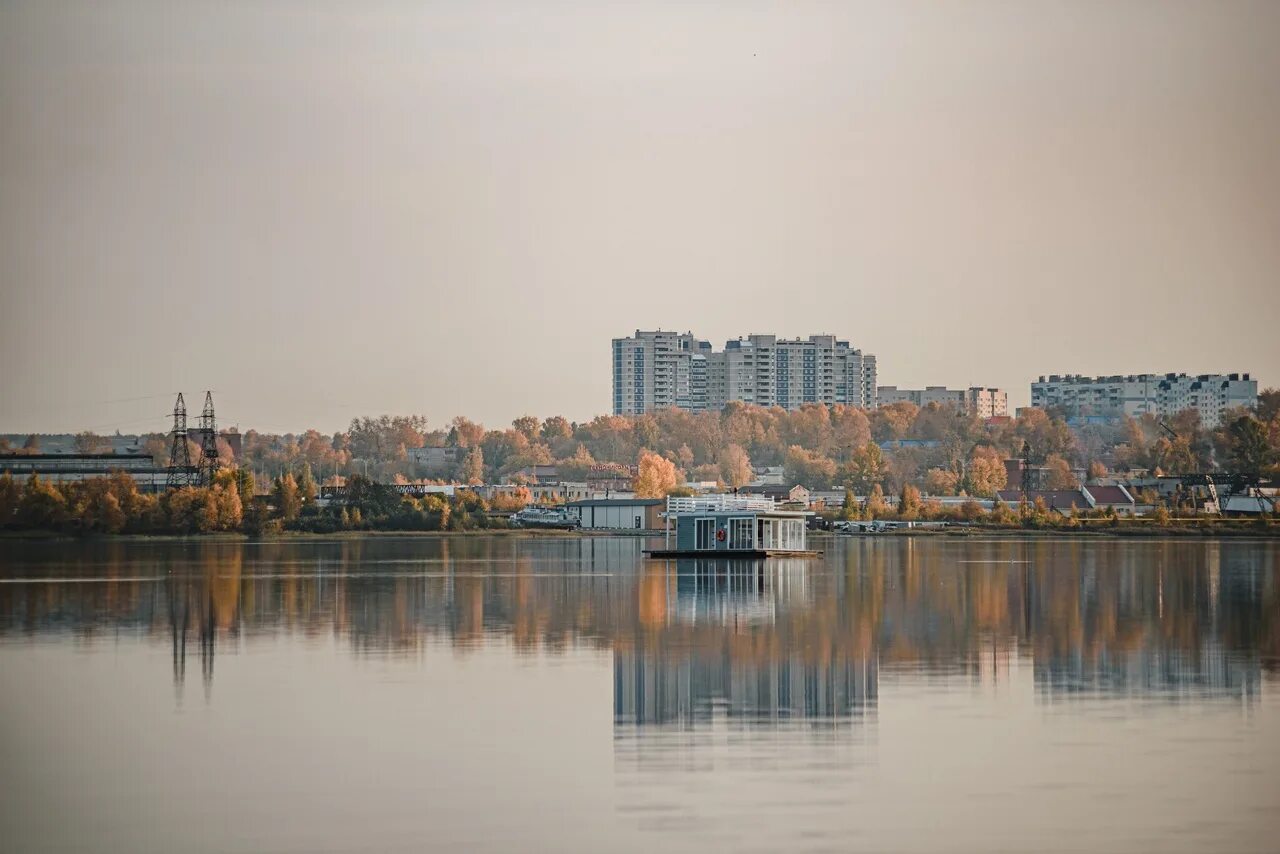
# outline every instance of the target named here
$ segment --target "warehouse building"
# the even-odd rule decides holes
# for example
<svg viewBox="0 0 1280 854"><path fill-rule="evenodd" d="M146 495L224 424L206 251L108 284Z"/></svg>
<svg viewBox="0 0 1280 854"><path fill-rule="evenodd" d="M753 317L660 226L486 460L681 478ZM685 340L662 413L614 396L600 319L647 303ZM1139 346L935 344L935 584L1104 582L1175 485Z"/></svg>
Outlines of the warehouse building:
<svg viewBox="0 0 1280 854"><path fill-rule="evenodd" d="M570 517L578 520L580 528L584 530L660 530L663 526L662 512L664 504L661 499L620 498L582 500L569 502L566 507Z"/></svg>

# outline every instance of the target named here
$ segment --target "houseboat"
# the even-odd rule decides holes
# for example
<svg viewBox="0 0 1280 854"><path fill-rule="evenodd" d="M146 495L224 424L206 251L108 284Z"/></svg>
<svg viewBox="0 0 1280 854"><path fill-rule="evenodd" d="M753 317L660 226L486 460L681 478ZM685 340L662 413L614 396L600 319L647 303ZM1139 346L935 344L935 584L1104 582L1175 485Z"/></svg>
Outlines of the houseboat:
<svg viewBox="0 0 1280 854"><path fill-rule="evenodd" d="M807 549L806 511L780 509L772 498L741 495L706 495L689 497L668 497L665 515L664 548L646 551L652 557L713 557L722 558L801 557L815 556L822 553Z"/></svg>

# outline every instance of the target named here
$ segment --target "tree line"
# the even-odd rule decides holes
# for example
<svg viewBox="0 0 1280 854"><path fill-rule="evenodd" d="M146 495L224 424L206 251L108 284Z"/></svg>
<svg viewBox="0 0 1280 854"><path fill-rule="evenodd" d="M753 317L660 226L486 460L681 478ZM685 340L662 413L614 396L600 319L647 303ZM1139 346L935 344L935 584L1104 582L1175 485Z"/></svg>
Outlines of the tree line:
<svg viewBox="0 0 1280 854"><path fill-rule="evenodd" d="M123 475L73 485L5 480L0 492L0 520L3 524L85 531L188 532L289 528L338 530L388 524L428 531L479 525L492 509L476 496L452 499L376 496L373 486L425 479L409 451L426 446L454 448L454 463L429 475L438 480L466 484L522 480L522 472L538 465L556 465L560 480L580 481L606 474L632 478L636 493L649 498L678 492L686 481L711 482L724 489L740 488L754 480L756 466L781 466L785 482L815 489L845 489L868 500L874 494L990 498L1008 485L1004 460L1017 457L1040 469L1042 487L1067 490L1086 478L1144 470L1161 475L1227 470L1257 479L1280 478L1280 390L1265 390L1256 409L1229 412L1216 429L1207 429L1193 409L1164 422L1150 416L1072 427L1061 412L1024 408L1017 417L989 422L947 406L898 403L867 411L851 406L805 405L793 411L732 402L720 412L691 413L674 409L636 416L599 416L584 423L522 415L507 428L491 429L461 416L434 430L421 415L353 419L347 430L334 433L268 434L250 430L238 436L238 455L224 438L219 456L230 464L210 486L144 496ZM331 517L316 518L316 483L341 474L358 500ZM167 441L160 434L146 439L158 464L167 464ZM76 443L83 448L101 447L92 437L81 433ZM518 506L519 496L501 499ZM33 436L26 451L39 446Z"/></svg>
<svg viewBox="0 0 1280 854"><path fill-rule="evenodd" d="M714 482L729 490L751 483L756 466L782 466L785 480L821 490L850 486L863 496L876 484L893 494L909 483L930 494L989 497L1005 485L1003 460L1018 457L1042 469L1046 488L1071 488L1081 479L1141 469L1166 474L1229 470L1257 477L1276 477L1280 454L1280 390L1264 391L1256 411L1229 412L1217 429L1208 429L1193 409L1164 422L1149 415L1099 425L1070 426L1061 412L1024 408L1017 417L992 424L949 406L896 403L873 410L813 404L791 411L732 402L720 412L693 413L672 409L636 416L601 416L578 424L558 415L545 419L523 415L506 428L490 429L461 415L433 430L422 415L354 419L347 429L327 436L311 429L302 434L271 435L250 430L243 435L238 463L273 476L308 465L320 476L360 474L388 483L427 478L470 485L516 479L533 466L556 465L561 480L581 481L609 466L626 471L651 454L670 462L678 481ZM429 472L413 462L411 451L426 446L455 448L454 464Z"/></svg>
<svg viewBox="0 0 1280 854"><path fill-rule="evenodd" d="M173 488L158 495L141 492L133 478L124 472L78 481L56 482L34 475L20 482L7 473L0 474L0 530L47 531L73 534L205 534L216 533L275 534L287 531L322 533L369 530L416 531L452 531L504 527L506 522L492 511L515 508L521 497L507 498L495 508L474 492L463 490L454 495L401 496L393 487L356 475L348 479L345 499L322 507L317 484L306 465L298 477L289 472L275 479L267 492L259 495L252 475L246 468L221 468L210 485Z"/></svg>

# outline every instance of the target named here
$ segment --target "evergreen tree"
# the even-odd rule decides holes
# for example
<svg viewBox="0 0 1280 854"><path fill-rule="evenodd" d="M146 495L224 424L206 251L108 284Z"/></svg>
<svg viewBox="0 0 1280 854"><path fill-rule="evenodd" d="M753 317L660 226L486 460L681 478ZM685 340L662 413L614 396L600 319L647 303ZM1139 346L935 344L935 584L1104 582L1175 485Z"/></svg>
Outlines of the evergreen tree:
<svg viewBox="0 0 1280 854"><path fill-rule="evenodd" d="M859 516L858 502L851 488L846 487L842 506L838 516L839 520L848 521L857 520Z"/></svg>
<svg viewBox="0 0 1280 854"><path fill-rule="evenodd" d="M478 446L470 448L464 459L461 474L463 482L473 485L484 483L484 459L483 450Z"/></svg>
<svg viewBox="0 0 1280 854"><path fill-rule="evenodd" d="M313 476L310 464L308 463L303 466L302 470L297 482L298 489L300 497L303 503L309 505L314 503L318 496L318 488L315 480Z"/></svg>
<svg viewBox="0 0 1280 854"><path fill-rule="evenodd" d="M287 473L276 479L273 489L272 497L278 516L286 522L292 521L298 517L301 509L301 499L297 483L291 473Z"/></svg>

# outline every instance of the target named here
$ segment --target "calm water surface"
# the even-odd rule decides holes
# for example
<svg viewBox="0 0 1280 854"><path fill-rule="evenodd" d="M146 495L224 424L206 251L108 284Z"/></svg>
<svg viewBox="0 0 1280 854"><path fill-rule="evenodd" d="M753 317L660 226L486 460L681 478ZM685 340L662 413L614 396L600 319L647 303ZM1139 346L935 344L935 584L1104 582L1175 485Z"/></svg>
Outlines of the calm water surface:
<svg viewBox="0 0 1280 854"><path fill-rule="evenodd" d="M1280 552L1277 542L1005 541L888 538L827 540L824 560L751 564L644 560L636 538L474 537L247 543L0 543L0 849L7 851L213 852L574 851L1277 851L1280 843Z"/></svg>

